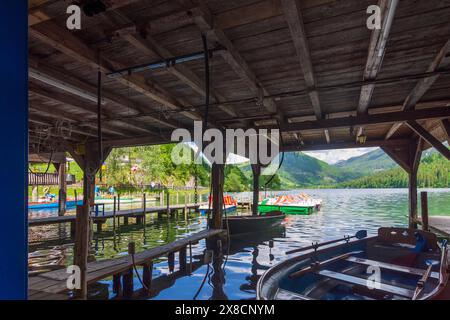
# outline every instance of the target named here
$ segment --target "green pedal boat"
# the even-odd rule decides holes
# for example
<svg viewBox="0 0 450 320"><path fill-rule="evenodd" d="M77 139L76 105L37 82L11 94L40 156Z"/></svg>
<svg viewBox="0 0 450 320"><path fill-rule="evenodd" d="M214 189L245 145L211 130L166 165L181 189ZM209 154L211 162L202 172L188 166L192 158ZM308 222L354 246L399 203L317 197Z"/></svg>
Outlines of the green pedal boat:
<svg viewBox="0 0 450 320"><path fill-rule="evenodd" d="M268 212L276 211L280 211L287 215L309 215L315 212L320 210L322 199L315 199L305 194L301 194L299 195L287 195L270 198L266 198L259 203L258 208L261 215L263 215Z"/></svg>

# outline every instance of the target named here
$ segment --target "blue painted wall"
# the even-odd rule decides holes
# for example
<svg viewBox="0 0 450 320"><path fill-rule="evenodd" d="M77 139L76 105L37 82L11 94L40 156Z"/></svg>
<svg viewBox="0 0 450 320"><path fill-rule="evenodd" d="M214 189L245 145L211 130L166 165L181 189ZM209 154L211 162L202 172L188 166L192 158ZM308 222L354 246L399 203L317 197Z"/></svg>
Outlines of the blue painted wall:
<svg viewBox="0 0 450 320"><path fill-rule="evenodd" d="M27 0L0 0L0 41L1 45L0 54L0 151L0 196L2 200L2 205L0 211L0 299L26 299L27 295L27 212L26 208L27 162L28 130L27 56Z"/></svg>

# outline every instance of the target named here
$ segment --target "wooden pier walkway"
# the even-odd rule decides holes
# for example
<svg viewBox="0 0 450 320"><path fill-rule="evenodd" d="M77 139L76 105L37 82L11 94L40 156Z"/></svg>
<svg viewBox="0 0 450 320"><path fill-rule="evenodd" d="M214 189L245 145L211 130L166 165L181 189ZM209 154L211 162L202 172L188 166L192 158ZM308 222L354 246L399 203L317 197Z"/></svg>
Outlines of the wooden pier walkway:
<svg viewBox="0 0 450 320"><path fill-rule="evenodd" d="M434 232L439 234L447 238L450 238L450 216L429 216L428 219L429 229ZM420 218L419 218L415 221L419 224L422 224L422 222Z"/></svg>
<svg viewBox="0 0 450 320"><path fill-rule="evenodd" d="M186 271L189 265L193 265L187 263L187 247L196 244L201 240L220 235L225 232L222 230L204 230L174 242L143 251L135 254L135 266L143 266L143 282L147 288L151 288L152 276L153 260L167 254L168 256L169 271L173 272L174 268L174 253L179 252L179 266L181 271ZM114 292L128 298L132 296L134 291L133 282L133 275L134 275L132 258L128 255L123 257L95 262L88 263L86 272L88 285L111 276L113 276L113 280ZM70 274L66 273L66 269L60 269L29 278L29 299L36 300L70 299L66 282Z"/></svg>
<svg viewBox="0 0 450 320"><path fill-rule="evenodd" d="M144 208L132 209L116 211L117 212L112 211L104 212L104 215L101 211L96 216L93 212L91 216L93 223L102 224L106 222L106 220L114 218L136 218L140 219L143 218L144 214L153 213L167 213L168 211L171 213L179 211L198 209L202 205L207 203L199 203L195 204L191 204L173 205L168 208L167 206L160 206ZM76 219L76 215L67 215L63 216L59 216L40 218L29 219L28 226L38 226L55 224L66 223L71 223L74 229Z"/></svg>

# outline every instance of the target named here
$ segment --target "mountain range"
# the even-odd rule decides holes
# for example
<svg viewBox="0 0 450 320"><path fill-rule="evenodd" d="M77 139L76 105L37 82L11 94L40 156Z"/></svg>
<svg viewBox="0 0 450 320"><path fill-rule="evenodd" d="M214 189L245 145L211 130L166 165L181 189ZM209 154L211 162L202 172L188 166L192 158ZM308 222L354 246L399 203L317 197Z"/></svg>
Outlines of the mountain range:
<svg viewBox="0 0 450 320"><path fill-rule="evenodd" d="M308 188L321 187L392 187L405 187L407 183L407 176L399 166L380 148L367 153L332 165L300 152L285 153L282 165L271 183L269 188L278 189ZM424 153L419 173L419 182L424 186L447 186L450 182L450 163L432 149ZM229 173L226 180L230 189L238 185L251 185L252 173L249 163L243 163L229 170L235 182L230 184ZM260 184L263 186L270 176L262 176Z"/></svg>

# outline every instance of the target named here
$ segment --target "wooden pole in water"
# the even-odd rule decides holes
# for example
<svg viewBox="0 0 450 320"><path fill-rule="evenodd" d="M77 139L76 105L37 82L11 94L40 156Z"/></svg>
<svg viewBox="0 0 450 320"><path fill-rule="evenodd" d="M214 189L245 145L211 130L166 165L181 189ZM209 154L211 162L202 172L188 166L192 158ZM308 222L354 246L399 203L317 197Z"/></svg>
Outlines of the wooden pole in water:
<svg viewBox="0 0 450 320"><path fill-rule="evenodd" d="M86 274L88 254L89 240L89 206L86 201L82 206L77 206L76 224L75 233L74 258L74 265L78 266L80 270L80 289L75 290L75 296L79 299L87 299L87 279Z"/></svg>
<svg viewBox="0 0 450 320"><path fill-rule="evenodd" d="M146 201L147 203L146 198L146 193L143 193L143 222L145 227L146 221Z"/></svg>
<svg viewBox="0 0 450 320"><path fill-rule="evenodd" d="M429 231L429 220L428 215L429 217L428 206L428 193L426 192L421 192L421 215L422 225L422 229L426 231Z"/></svg>
<svg viewBox="0 0 450 320"><path fill-rule="evenodd" d="M114 196L113 201L113 228L115 231L116 227L116 208L117 198L118 197Z"/></svg>
<svg viewBox="0 0 450 320"><path fill-rule="evenodd" d="M222 229L222 221L223 199L223 194L224 172L224 165L222 164L213 163L211 171L212 179L212 212L211 223L210 228L215 229Z"/></svg>
<svg viewBox="0 0 450 320"><path fill-rule="evenodd" d="M66 212L67 191L66 170L66 166L65 162L63 162L58 165L58 215L63 217Z"/></svg>
<svg viewBox="0 0 450 320"><path fill-rule="evenodd" d="M259 193L259 179L261 171L261 169L260 165L256 164L252 164L253 180L253 198L252 211L252 215L258 215L258 211Z"/></svg>
<svg viewBox="0 0 450 320"><path fill-rule="evenodd" d="M167 215L170 215L170 194L168 190L167 189L166 200L166 205Z"/></svg>

